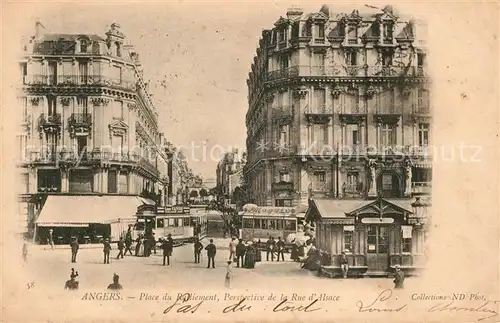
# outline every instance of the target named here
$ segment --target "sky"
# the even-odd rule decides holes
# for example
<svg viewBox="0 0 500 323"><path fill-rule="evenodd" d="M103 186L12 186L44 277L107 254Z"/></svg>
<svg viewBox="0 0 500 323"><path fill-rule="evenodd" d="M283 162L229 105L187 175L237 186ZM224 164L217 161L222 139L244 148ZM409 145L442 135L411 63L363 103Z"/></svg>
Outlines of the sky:
<svg viewBox="0 0 500 323"><path fill-rule="evenodd" d="M159 128L170 142L185 149L190 168L204 177L215 177L215 169L223 152L236 148L244 151L246 137L245 116L248 106L246 81L262 30L271 28L280 16L285 16L287 9L295 4L284 2L171 2L153 2L109 4L90 3L23 4L15 11L24 13L16 22L24 36L34 34L34 22L37 17L50 32L81 33L94 33L104 36L111 23L118 22L129 43L135 46L143 66L145 81L150 80L150 87L159 115ZM304 2L299 6L307 12L319 11L321 3ZM352 11L354 5L346 7L346 11ZM364 7L362 2L355 7Z"/></svg>

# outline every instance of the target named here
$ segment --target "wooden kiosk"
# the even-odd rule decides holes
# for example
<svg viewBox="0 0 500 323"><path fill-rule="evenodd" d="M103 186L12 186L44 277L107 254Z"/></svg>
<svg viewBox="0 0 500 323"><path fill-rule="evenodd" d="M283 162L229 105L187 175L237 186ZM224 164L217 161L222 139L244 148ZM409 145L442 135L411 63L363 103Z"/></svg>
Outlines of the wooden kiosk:
<svg viewBox="0 0 500 323"><path fill-rule="evenodd" d="M373 201L361 200L310 200L310 206L306 215L307 219L316 223L316 244L319 249L331 255L331 264L323 266L322 270L326 275L334 277L341 275L339 256L344 251L348 257L349 265L349 275L356 276L385 276L393 271L394 266L398 264L409 275L415 274L417 270L423 268L424 260L424 246L427 230L427 214L426 210L429 205L421 203L419 198L414 202L409 199L385 199L380 197Z"/></svg>

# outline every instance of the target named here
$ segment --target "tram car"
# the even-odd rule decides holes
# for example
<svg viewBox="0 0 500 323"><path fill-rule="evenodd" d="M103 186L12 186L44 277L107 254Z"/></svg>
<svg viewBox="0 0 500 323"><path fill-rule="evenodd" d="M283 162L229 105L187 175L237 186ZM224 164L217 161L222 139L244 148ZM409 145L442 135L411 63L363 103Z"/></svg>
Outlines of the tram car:
<svg viewBox="0 0 500 323"><path fill-rule="evenodd" d="M163 238L165 238L170 234L176 245L194 241L195 235L199 235L203 231L203 227L206 222L206 218L202 214L192 215L189 207L177 206L158 207L152 206L142 206L138 208L137 219L134 229L134 238L141 234L145 234L147 228L150 228L155 235L155 239L158 241Z"/></svg>
<svg viewBox="0 0 500 323"><path fill-rule="evenodd" d="M190 219L191 225L194 229L194 236L196 236L200 239L206 238L208 231L208 214L206 210L206 205L192 205L190 208Z"/></svg>
<svg viewBox="0 0 500 323"><path fill-rule="evenodd" d="M245 241L252 241L256 244L260 239L260 244L257 244L258 248L265 249L267 240L272 236L277 241L280 236L285 243L285 252L291 251L293 243L291 238L296 235L299 227L303 226L304 222L305 212L305 207L262 207L252 204L248 204L243 207L243 212L241 212L242 222L241 238Z"/></svg>

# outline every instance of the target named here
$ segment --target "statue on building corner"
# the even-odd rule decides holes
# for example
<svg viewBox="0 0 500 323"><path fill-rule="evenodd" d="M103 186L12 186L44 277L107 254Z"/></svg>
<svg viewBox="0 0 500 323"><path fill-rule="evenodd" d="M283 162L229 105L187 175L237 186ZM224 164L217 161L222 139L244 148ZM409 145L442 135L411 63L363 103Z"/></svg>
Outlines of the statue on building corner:
<svg viewBox="0 0 500 323"><path fill-rule="evenodd" d="M377 196L376 177L376 169L377 163L375 159L369 159L367 165L369 169L369 177L370 187L368 192L368 196L371 197L375 197Z"/></svg>
<svg viewBox="0 0 500 323"><path fill-rule="evenodd" d="M406 177L405 190L404 195L407 196L411 196L411 187L412 171L412 167L414 166L412 161L410 158L406 158L404 162L405 171Z"/></svg>

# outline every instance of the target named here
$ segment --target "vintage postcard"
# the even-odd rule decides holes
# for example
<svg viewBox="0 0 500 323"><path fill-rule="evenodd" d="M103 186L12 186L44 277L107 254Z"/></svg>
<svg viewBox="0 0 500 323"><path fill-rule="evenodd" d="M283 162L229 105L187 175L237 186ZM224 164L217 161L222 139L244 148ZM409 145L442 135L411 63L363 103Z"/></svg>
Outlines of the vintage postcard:
<svg viewBox="0 0 500 323"><path fill-rule="evenodd" d="M498 4L494 2L403 2L167 1L60 2L14 1L2 3L2 300L1 321L9 322L500 322L499 263L499 213Z"/></svg>

